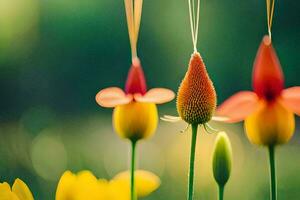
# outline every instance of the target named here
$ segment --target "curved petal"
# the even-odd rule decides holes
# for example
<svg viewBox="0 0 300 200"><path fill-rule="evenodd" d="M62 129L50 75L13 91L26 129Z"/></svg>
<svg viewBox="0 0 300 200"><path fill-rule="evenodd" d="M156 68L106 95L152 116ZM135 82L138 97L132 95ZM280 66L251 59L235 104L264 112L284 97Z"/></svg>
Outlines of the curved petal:
<svg viewBox="0 0 300 200"><path fill-rule="evenodd" d="M282 94L283 102L285 106L286 106L298 115L300 116L300 87L298 86L296 87L292 87L284 90Z"/></svg>
<svg viewBox="0 0 300 200"><path fill-rule="evenodd" d="M249 91L241 91L243 92L239 92L228 99L222 104L218 107L216 114L216 117L224 117L223 122L225 118L229 119L224 121L231 123L232 123L241 121L245 119L245 117L249 116L255 109L257 105L258 99L257 95L253 92Z"/></svg>
<svg viewBox="0 0 300 200"><path fill-rule="evenodd" d="M165 115L164 116L160 118L162 120L168 122L172 122L176 123L177 122L182 121L182 118L177 116Z"/></svg>
<svg viewBox="0 0 300 200"><path fill-rule="evenodd" d="M212 119L212 121L223 122L229 122L230 120L230 118L229 117L219 116L213 116Z"/></svg>
<svg viewBox="0 0 300 200"><path fill-rule="evenodd" d="M120 105L122 105L127 104L131 102L133 98L132 95L126 95L122 89L115 87L112 87L104 89L97 93L96 97L96 101L100 106L110 108Z"/></svg>
<svg viewBox="0 0 300 200"><path fill-rule="evenodd" d="M17 195L20 200L32 200L34 199L32 194L30 190L26 184L21 180L20 179L16 179L12 187L12 192Z"/></svg>
<svg viewBox="0 0 300 200"><path fill-rule="evenodd" d="M168 89L162 88L152 88L154 89L150 89L145 95L137 94L134 95L134 99L139 102L145 102L159 104L165 103L170 101L174 99L175 97L175 96L174 92Z"/></svg>

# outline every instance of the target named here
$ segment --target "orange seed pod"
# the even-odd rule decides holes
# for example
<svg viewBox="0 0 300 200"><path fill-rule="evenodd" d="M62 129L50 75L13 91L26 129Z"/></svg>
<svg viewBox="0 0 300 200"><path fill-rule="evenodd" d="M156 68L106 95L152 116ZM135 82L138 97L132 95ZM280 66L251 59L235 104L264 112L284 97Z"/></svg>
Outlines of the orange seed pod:
<svg viewBox="0 0 300 200"><path fill-rule="evenodd" d="M199 53L193 53L190 61L188 70L179 88L177 98L177 110L181 118L190 124L204 124L210 120L216 108L216 93L212 82L208 74L204 63Z"/></svg>

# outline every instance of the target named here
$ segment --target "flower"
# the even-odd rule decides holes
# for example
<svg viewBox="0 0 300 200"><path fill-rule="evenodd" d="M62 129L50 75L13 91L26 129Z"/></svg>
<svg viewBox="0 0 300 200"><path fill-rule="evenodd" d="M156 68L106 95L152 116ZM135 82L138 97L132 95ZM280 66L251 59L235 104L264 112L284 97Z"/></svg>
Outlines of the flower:
<svg viewBox="0 0 300 200"><path fill-rule="evenodd" d="M232 159L232 153L231 144L229 139L225 132L220 132L217 137L216 139L213 156L213 174L215 179L219 186L223 188L229 179L231 173Z"/></svg>
<svg viewBox="0 0 300 200"><path fill-rule="evenodd" d="M32 194L30 190L26 184L21 180L20 179L16 179L12 187L12 189L9 184L5 182L4 183L0 183L0 199L3 200L32 200L34 199Z"/></svg>
<svg viewBox="0 0 300 200"><path fill-rule="evenodd" d="M194 52L191 56L188 69L183 80L180 85L177 96L177 111L180 117L166 115L160 119L170 122L175 122L183 120L187 122L190 125L204 125L205 130L208 132L213 131L217 131L213 129L208 125L209 120L218 121L225 121L229 120L225 117L213 116L215 112L216 107L217 95L212 82L207 72L205 65L201 56L199 52Z"/></svg>
<svg viewBox="0 0 300 200"><path fill-rule="evenodd" d="M222 104L217 110L217 115L226 117L228 122L237 122L245 120L245 129L249 140L253 143L258 145L273 146L277 144L283 144L289 141L293 135L295 127L295 123L294 114L300 115L300 87L292 87L284 90L284 77L279 60L273 47L269 36L265 36L263 39L258 51L254 64L253 75L253 86L254 92L250 91L241 91L231 97Z"/></svg>
<svg viewBox="0 0 300 200"><path fill-rule="evenodd" d="M177 104L177 110L181 118L190 124L203 124L207 123L211 119L216 107L216 93L212 82L208 75L205 65L199 53L195 51L192 55L186 75L182 81L178 91Z"/></svg>
<svg viewBox="0 0 300 200"><path fill-rule="evenodd" d="M96 96L96 101L101 107L114 108L113 123L116 131L120 137L132 140L137 140L151 137L157 127L158 119L156 104L161 104L172 100L175 96L171 90L162 88L154 88L147 91L146 83L143 71L139 59L135 58L129 71L125 87L125 91L116 87L112 87L101 90Z"/></svg>
<svg viewBox="0 0 300 200"><path fill-rule="evenodd" d="M71 171L66 171L62 176L58 184L56 194L56 200L121 200L130 200L130 176L129 172L123 172L117 175L110 181L103 179L98 179L89 171L82 171L74 175ZM157 189L160 185L160 181L158 177L152 173L147 171L139 170L135 172L137 189L137 196L142 197L147 196Z"/></svg>

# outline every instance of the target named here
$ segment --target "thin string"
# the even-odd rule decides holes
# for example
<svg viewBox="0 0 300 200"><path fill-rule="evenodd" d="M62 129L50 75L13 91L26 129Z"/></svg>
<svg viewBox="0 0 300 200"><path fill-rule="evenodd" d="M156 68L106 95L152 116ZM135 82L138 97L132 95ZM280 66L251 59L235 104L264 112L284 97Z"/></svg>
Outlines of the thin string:
<svg viewBox="0 0 300 200"><path fill-rule="evenodd" d="M268 33L271 40L272 37L272 33L271 31L273 22L274 10L275 4L275 0L266 0L267 14L268 31Z"/></svg>
<svg viewBox="0 0 300 200"><path fill-rule="evenodd" d="M124 0L125 4L125 8L127 20L128 30L130 42L132 56L132 60L133 59L137 57L137 44L140 26L141 18L142 14L142 10L143 0L134 0L134 2L133 4L133 0Z"/></svg>
<svg viewBox="0 0 300 200"><path fill-rule="evenodd" d="M190 25L191 27L192 39L194 50L196 53L197 51L197 46L198 34L199 24L200 6L200 0L197 0L197 9L195 9L195 0L188 0L189 6Z"/></svg>

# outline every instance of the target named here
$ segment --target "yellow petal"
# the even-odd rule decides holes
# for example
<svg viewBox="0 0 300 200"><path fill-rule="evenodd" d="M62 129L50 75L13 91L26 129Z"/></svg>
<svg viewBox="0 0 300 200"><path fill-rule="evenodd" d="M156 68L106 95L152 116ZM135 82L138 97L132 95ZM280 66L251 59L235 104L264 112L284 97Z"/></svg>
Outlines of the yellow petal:
<svg viewBox="0 0 300 200"><path fill-rule="evenodd" d="M148 138L152 136L157 126L158 120L158 116L157 109L155 104L151 103L132 102L125 105L118 106L114 109L113 120L114 126L116 131L120 137L124 138L133 139L135 140Z"/></svg>
<svg viewBox="0 0 300 200"><path fill-rule="evenodd" d="M30 190L26 184L21 180L20 179L16 179L12 187L12 192L17 195L20 200L34 200L33 196Z"/></svg>
<svg viewBox="0 0 300 200"><path fill-rule="evenodd" d="M125 181L126 182L122 181L113 180L109 182L109 187L108 191L109 195L108 196L108 200L130 200L130 187L129 182Z"/></svg>
<svg viewBox="0 0 300 200"><path fill-rule="evenodd" d="M138 197L143 197L147 196L153 192L159 187L160 183L160 179L154 174L150 172L141 170L137 170L135 173L135 182L137 194ZM130 175L129 171L127 171L125 172L119 173L119 174L115 176L114 181L125 184L126 184L129 192L130 188Z"/></svg>
<svg viewBox="0 0 300 200"><path fill-rule="evenodd" d="M0 199L3 200L20 200L11 190L10 185L8 183L4 182L5 183L0 183Z"/></svg>
<svg viewBox="0 0 300 200"><path fill-rule="evenodd" d="M261 100L259 103L258 109L245 120L245 127L248 138L251 142L255 144L268 146L270 145L283 144L289 141L294 134L295 124L295 120L293 112L284 107L279 99L273 102L268 102Z"/></svg>
<svg viewBox="0 0 300 200"><path fill-rule="evenodd" d="M56 200L62 200L71 199L72 193L72 187L75 183L76 179L76 176L69 171L66 171L61 177L57 187L56 194Z"/></svg>
<svg viewBox="0 0 300 200"><path fill-rule="evenodd" d="M56 198L56 200L107 200L106 196L108 184L107 181L103 180L98 180L91 172L87 171L82 171L77 174L72 174L72 173L68 171L63 174L63 175L59 182L57 189Z"/></svg>

